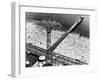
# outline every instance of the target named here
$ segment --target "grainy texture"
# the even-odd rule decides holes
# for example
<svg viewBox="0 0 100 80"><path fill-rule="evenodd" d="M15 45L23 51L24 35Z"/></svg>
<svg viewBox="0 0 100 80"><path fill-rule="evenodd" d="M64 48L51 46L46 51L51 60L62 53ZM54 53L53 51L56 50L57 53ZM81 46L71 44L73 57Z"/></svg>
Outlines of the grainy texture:
<svg viewBox="0 0 100 80"><path fill-rule="evenodd" d="M89 63L89 58L90 52L89 54L90 49L89 44L90 46L89 42L89 38L82 36L80 38L80 34L76 33L70 33L60 44L54 51L54 52L70 57L84 62ZM36 22L27 22L26 25L26 43L31 43L36 46L46 49L46 43L47 39L46 30L41 28L34 23ZM62 34L66 33L64 31L54 30L52 30L51 35L51 45L53 45L62 35Z"/></svg>

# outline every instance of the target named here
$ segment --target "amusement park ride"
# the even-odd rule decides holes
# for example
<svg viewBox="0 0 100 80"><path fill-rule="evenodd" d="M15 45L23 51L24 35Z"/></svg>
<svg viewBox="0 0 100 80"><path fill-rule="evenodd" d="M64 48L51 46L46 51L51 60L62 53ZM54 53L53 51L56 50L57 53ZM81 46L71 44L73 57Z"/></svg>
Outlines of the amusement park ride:
<svg viewBox="0 0 100 80"><path fill-rule="evenodd" d="M80 65L87 64L87 63L80 61L81 60L71 58L58 53L53 52L60 43L64 40L66 36L70 33L83 21L84 17L80 17L80 19L69 28L56 42L51 46L48 44L46 44L50 46L46 49L41 48L33 45L30 43L26 43L26 61L29 61L29 64L26 64L26 67L32 67L37 61L41 62L45 61L46 62L42 65L44 66L53 66L54 64L69 65L74 65L72 64ZM50 30L50 26L47 30L48 31L50 31L49 28Z"/></svg>

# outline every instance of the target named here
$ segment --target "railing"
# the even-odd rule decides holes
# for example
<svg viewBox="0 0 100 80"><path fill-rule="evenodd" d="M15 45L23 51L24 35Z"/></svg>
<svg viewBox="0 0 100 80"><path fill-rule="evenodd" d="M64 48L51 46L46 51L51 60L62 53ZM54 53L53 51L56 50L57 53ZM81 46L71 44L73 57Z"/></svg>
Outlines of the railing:
<svg viewBox="0 0 100 80"><path fill-rule="evenodd" d="M53 53L53 61L54 63L58 62L62 64L63 65L64 65L67 64L65 65L70 64L77 64L78 65L87 64L87 63L74 59L63 55L58 53L53 52L52 55ZM29 44L26 44L26 52L31 52L33 54L40 56L46 56L46 50L42 48Z"/></svg>

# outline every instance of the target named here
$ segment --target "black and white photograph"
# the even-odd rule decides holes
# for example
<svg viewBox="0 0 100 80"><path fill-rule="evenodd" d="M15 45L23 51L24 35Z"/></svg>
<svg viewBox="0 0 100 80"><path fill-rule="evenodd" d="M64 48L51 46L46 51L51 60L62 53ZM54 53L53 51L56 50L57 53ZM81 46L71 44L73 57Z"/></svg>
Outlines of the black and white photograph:
<svg viewBox="0 0 100 80"><path fill-rule="evenodd" d="M95 36L96 38L96 9L94 8L85 7L66 6L67 7L61 6L52 6L42 5L42 6L24 3L13 3L12 6L12 24L11 28L12 32L12 44L11 63L11 74L15 77L24 77L39 76L64 75L66 76L70 74L81 74L93 72L97 69L96 63L97 65L97 54L100 54L95 50L97 49L95 46L96 40Z"/></svg>
<svg viewBox="0 0 100 80"><path fill-rule="evenodd" d="M74 14L52 13L34 12L25 12L25 66L26 68L35 67L44 67L61 66L72 66L85 65L89 65L90 61L90 15L82 14Z"/></svg>

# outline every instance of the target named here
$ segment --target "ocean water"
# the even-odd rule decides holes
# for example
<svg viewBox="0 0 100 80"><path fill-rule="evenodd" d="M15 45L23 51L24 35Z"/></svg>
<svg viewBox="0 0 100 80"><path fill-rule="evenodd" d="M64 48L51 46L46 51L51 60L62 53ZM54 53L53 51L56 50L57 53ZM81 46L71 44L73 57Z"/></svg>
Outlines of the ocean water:
<svg viewBox="0 0 100 80"><path fill-rule="evenodd" d="M58 46L54 51L55 52L69 57L80 60L84 62L89 63L90 47L90 42L89 38L82 36L80 38L80 34L76 33L70 33ZM46 44L47 40L46 31L45 29L39 28L40 27L34 24L36 23L32 22L27 22L26 25L26 43L31 43L36 46L46 49ZM62 34L66 33L64 31L52 30L51 35L51 45L53 45L62 35Z"/></svg>

